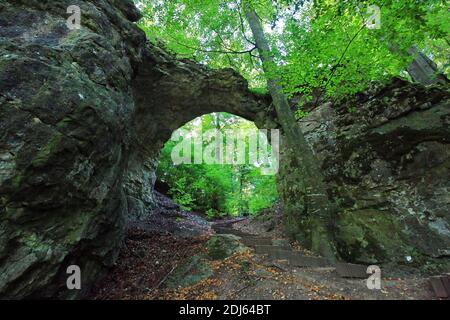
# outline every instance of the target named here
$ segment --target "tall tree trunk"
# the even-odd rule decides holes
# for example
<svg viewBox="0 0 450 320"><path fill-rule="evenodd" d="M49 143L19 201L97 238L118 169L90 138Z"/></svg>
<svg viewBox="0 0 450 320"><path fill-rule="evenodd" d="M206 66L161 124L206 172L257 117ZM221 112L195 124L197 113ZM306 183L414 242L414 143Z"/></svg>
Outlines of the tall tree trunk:
<svg viewBox="0 0 450 320"><path fill-rule="evenodd" d="M244 6L245 15L252 31L253 35L266 76L268 89L272 97L274 106L280 123L286 137L287 143L294 153L302 173L302 189L304 191L299 200L303 202L304 214L310 215L312 223L312 234L311 245L313 250L320 253L324 256L331 260L335 260L336 256L336 251L328 227L337 209L335 203L329 199L323 177L320 170L317 159L313 153L302 132L296 120L286 97L278 80L270 76L272 68L275 68L274 60L267 40L264 33L262 25L255 11L247 1Z"/></svg>
<svg viewBox="0 0 450 320"><path fill-rule="evenodd" d="M240 170L239 168L239 214L240 216L244 215L243 196L243 167L241 166L239 166Z"/></svg>
<svg viewBox="0 0 450 320"><path fill-rule="evenodd" d="M215 113L211 116L213 117L215 127L217 131L216 138L216 142L215 140L216 146L215 154L216 158L218 164L223 164L223 141L222 137L221 126L220 113Z"/></svg>

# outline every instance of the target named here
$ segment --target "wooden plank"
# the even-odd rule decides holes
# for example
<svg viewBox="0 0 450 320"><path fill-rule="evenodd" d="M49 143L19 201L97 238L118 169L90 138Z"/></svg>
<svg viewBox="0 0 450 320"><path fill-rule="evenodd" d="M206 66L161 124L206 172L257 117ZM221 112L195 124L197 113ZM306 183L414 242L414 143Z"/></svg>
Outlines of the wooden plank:
<svg viewBox="0 0 450 320"><path fill-rule="evenodd" d="M441 280L445 289L447 293L447 297L450 298L450 276L445 275L441 277Z"/></svg>
<svg viewBox="0 0 450 320"><path fill-rule="evenodd" d="M270 245L256 245L255 248L255 253L260 254L267 254L272 258L277 258L280 256L280 252L281 248L276 246Z"/></svg>
<svg viewBox="0 0 450 320"><path fill-rule="evenodd" d="M285 239L272 239L272 243L274 246L278 246L283 248L287 250L291 250L292 249L291 245L289 241Z"/></svg>
<svg viewBox="0 0 450 320"><path fill-rule="evenodd" d="M247 246L251 246L254 247L258 245L265 245L267 246L272 245L272 240L269 238L242 238L242 243Z"/></svg>
<svg viewBox="0 0 450 320"><path fill-rule="evenodd" d="M369 276L367 273L367 266L363 265L346 263L337 263L336 266L336 270L339 275L344 278L368 278Z"/></svg>
<svg viewBox="0 0 450 320"><path fill-rule="evenodd" d="M429 280L432 288L437 298L449 298L449 296L445 288L444 284L442 280L442 277L438 276L434 276L436 277L431 277Z"/></svg>

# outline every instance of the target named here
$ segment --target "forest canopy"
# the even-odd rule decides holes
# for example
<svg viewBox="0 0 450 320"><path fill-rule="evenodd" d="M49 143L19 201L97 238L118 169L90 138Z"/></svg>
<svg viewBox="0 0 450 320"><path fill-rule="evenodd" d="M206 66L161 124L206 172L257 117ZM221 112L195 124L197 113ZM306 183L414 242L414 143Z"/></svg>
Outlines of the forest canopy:
<svg viewBox="0 0 450 320"><path fill-rule="evenodd" d="M288 97L301 96L299 107L319 92L328 97L339 98L365 89L371 81L386 81L394 76L409 77L405 70L414 58L409 49L415 47L432 59L442 73L449 74L449 43L450 25L447 1L439 0L418 1L414 0L284 0L280 1L264 0L251 0L252 4L263 24L266 35L270 42L277 65L273 75L281 79L284 90ZM265 91L265 80L256 51L254 41L243 11L243 0L180 0L158 1L136 1L145 16L139 24L152 41L162 41L167 48L179 57L193 59L214 68L230 67L239 71L249 82L252 89ZM373 15L370 5L380 9L380 28L367 27Z"/></svg>
<svg viewBox="0 0 450 320"><path fill-rule="evenodd" d="M177 139L172 139L167 142L162 150L157 175L161 182L170 186L169 195L185 210L192 210L202 212L211 217L230 215L253 215L264 209L271 207L278 198L274 175L262 175L259 166L251 163L246 159L245 164L234 165L230 164L183 164L175 165L172 159L172 152L177 143ZM257 130L256 126L251 122L239 117L225 113L214 113L202 116L188 123L180 129L195 135L200 135L212 129L221 131L225 135L228 130ZM246 147L248 151L248 140L246 140ZM213 147L216 141L211 140ZM209 141L204 141L205 146Z"/></svg>

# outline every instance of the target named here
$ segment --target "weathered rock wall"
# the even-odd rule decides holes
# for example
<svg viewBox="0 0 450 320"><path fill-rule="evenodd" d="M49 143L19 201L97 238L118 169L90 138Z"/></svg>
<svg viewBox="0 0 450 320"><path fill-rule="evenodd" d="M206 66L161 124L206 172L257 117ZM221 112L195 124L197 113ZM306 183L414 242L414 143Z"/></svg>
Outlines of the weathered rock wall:
<svg viewBox="0 0 450 320"><path fill-rule="evenodd" d="M131 86L134 68L140 60L140 46L146 40L130 20L137 20L139 15L134 6L125 1L77 1L82 11L82 30L71 31L66 27L67 8L73 1L0 1L0 194L1 198L0 217L0 297L52 296L61 289L65 296L79 293L65 290L65 268L74 263L81 266L84 288L97 277L100 268L113 264L120 244L126 203L122 186L123 174L127 166L131 136L130 125L134 107Z"/></svg>
<svg viewBox="0 0 450 320"><path fill-rule="evenodd" d="M328 228L335 235L337 247L342 258L352 261L368 263L378 263L392 261L411 265L432 267L440 264L443 269L450 266L450 91L444 86L432 86L427 88L396 79L386 86L376 86L339 105L325 104L314 110L299 123L311 144L320 162L329 187L329 192L342 208ZM281 163L280 187L287 211L286 224L289 233L308 245L308 217L302 216L295 206L295 170L288 153Z"/></svg>
<svg viewBox="0 0 450 320"><path fill-rule="evenodd" d="M269 100L249 92L245 80L232 70L212 70L189 61L178 61L163 50L146 42L145 35L134 23L140 16L131 0L75 1L81 10L81 30L71 30L66 26L67 9L74 1L14 0L0 2L0 238L0 298L47 297L81 297L103 270L114 262L121 244L125 221L143 218L155 204L153 193L156 163L160 149L174 130L200 115L215 111L226 111L261 122ZM82 291L68 291L66 287L66 268L74 263L82 269Z"/></svg>

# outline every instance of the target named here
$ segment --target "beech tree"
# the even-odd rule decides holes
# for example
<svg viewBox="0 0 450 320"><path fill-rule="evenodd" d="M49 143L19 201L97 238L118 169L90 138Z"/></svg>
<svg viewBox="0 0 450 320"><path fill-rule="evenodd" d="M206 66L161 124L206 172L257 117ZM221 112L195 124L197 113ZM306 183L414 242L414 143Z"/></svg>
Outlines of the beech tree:
<svg viewBox="0 0 450 320"><path fill-rule="evenodd" d="M261 22L251 2L247 0L244 5L245 14L249 25L252 31L256 46L258 49L264 72L267 76L267 87L270 94L281 126L282 126L288 145L294 153L302 173L300 190L304 190L304 194L300 195L298 201L302 202L305 209L309 210L314 222L312 234L313 238L311 242L313 246L312 249L322 254L333 261L335 257L335 251L326 227L336 210L336 204L328 197L323 177L318 166L318 162L299 127L291 110L288 100L278 79L270 75L275 73L270 71L276 67L269 44L265 36Z"/></svg>

